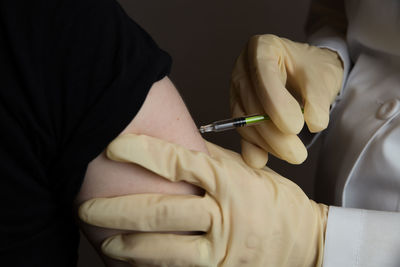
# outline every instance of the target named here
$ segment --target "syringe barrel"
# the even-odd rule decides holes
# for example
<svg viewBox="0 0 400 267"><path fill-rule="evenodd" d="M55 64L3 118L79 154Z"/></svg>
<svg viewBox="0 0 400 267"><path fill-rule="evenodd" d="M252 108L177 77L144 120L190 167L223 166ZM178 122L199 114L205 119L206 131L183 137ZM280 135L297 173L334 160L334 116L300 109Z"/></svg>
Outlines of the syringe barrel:
<svg viewBox="0 0 400 267"><path fill-rule="evenodd" d="M241 118L230 119L218 121L214 123L213 124L215 133L216 132L218 132L232 129L246 125L246 122L245 117L239 117Z"/></svg>

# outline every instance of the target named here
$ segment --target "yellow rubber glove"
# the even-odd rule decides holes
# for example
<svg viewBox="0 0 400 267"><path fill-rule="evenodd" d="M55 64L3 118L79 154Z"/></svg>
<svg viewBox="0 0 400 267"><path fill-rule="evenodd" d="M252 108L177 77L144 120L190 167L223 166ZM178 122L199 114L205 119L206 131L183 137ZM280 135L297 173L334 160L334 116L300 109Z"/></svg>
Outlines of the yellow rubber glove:
<svg viewBox="0 0 400 267"><path fill-rule="evenodd" d="M207 190L204 196L141 194L107 198L92 199L81 205L79 213L80 218L86 222L97 226L118 229L143 231L147 233L128 233L111 237L105 240L102 246L103 252L110 257L142 266L249 266L253 267L278 266L321 266L328 207L310 200L298 186L269 169L252 169L243 161L240 155L211 144L208 147L212 156L199 152L190 151L181 146L143 135L127 135L119 137L110 144L106 155L113 160L138 164L171 181L186 181ZM182 235L160 232L165 231L199 231L205 234Z"/></svg>
<svg viewBox="0 0 400 267"><path fill-rule="evenodd" d="M242 155L245 161L252 167L259 168L265 166L269 153L290 163L297 164L301 163L307 158L307 150L297 135L303 127L305 120L311 132L319 132L327 127L329 119L329 109L341 87L343 76L343 68L342 63L336 52L326 49L295 42L272 35L259 35L251 38L237 60L232 74L231 87L231 106L233 117L239 117L244 115L265 114L269 115L271 121L252 127L240 128L239 132L242 137ZM304 117L301 111L304 106Z"/></svg>

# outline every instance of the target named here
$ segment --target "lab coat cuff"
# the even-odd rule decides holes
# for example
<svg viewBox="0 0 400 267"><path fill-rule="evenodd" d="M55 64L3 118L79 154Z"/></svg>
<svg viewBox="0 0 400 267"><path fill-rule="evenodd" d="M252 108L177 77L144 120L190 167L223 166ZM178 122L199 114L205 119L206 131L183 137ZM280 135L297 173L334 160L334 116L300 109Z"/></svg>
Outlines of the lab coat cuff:
<svg viewBox="0 0 400 267"><path fill-rule="evenodd" d="M323 267L335 267L339 266L344 267L349 266L353 267L392 266L400 266L400 261L398 249L400 246L400 233L399 229L400 221L400 212L388 212L334 207L330 207L328 217L325 242Z"/></svg>
<svg viewBox="0 0 400 267"><path fill-rule="evenodd" d="M324 27L319 30L310 36L309 35L308 42L312 45L317 46L322 48L326 48L336 52L339 56L343 64L344 71L342 85L340 91L338 95L337 100L339 100L343 94L343 90L344 90L351 64L349 55L348 48L345 38L337 33L332 29L328 27Z"/></svg>

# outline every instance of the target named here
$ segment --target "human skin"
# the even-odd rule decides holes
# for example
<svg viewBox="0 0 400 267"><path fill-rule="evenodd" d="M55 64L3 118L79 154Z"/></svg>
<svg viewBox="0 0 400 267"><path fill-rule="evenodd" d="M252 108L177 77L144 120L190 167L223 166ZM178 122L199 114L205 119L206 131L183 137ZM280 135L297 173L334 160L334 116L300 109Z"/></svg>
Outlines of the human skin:
<svg viewBox="0 0 400 267"><path fill-rule="evenodd" d="M161 80L153 84L140 110L129 124L119 135L131 133L150 135L171 142L182 145L190 149L208 153L204 141L198 131L183 101L175 87L167 76ZM189 184L182 182L176 183L172 183L147 170L134 164L115 162L108 159L104 151L89 163L81 189L75 200L76 207L90 198L101 197L109 197L132 194L145 193L188 194L194 194L199 195L203 193L201 189ZM91 226L80 222L81 229L95 248L96 248L101 255L100 249L101 243L107 237L118 233L127 232L116 229L107 229ZM114 267L121 266L130 266L124 263L110 259L102 255L105 265Z"/></svg>

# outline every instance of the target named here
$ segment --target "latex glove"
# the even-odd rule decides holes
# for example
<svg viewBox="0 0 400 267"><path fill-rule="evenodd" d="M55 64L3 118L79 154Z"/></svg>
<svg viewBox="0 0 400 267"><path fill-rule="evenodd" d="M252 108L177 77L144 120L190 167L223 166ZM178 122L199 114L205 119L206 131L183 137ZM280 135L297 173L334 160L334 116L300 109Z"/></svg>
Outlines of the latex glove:
<svg viewBox="0 0 400 267"><path fill-rule="evenodd" d="M307 156L307 150L297 135L303 127L305 120L311 132L319 132L327 127L329 119L329 109L341 87L343 76L343 65L336 52L326 49L295 42L272 35L259 35L251 38L237 60L232 74L231 87L231 106L233 117L239 117L244 115L265 114L269 115L271 121L252 127L238 128L242 138L242 156L250 166L258 168L264 167L270 153L290 163L298 164L303 162ZM301 107L305 107L303 116Z"/></svg>
<svg viewBox="0 0 400 267"><path fill-rule="evenodd" d="M118 138L109 145L107 155L113 160L138 164L171 181L185 181L206 189L205 196L142 194L90 200L81 205L79 212L81 219L90 224L103 227L128 230L147 231L200 231L205 233L198 235L184 235L160 233L128 233L111 237L103 242L102 249L107 256L142 266L249 266L253 267L278 266L320 266L322 262L324 239L328 208L309 199L297 185L269 169L259 170L250 168L242 159L240 155L211 144L207 144L212 157L204 153L191 151L180 146L147 136L125 135Z"/></svg>

